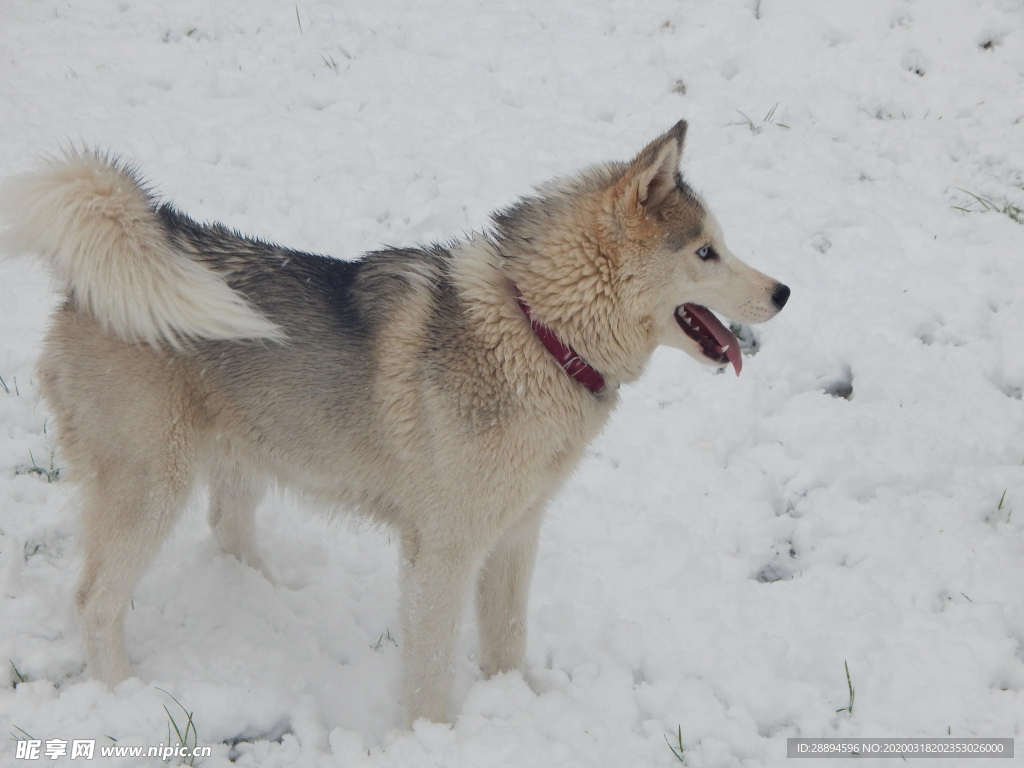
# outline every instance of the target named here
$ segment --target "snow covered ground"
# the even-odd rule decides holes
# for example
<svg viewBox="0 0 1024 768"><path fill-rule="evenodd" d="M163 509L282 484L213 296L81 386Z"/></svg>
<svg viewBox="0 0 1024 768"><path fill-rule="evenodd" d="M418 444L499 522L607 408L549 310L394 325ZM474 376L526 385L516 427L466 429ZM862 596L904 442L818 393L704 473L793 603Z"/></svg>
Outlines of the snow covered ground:
<svg viewBox="0 0 1024 768"><path fill-rule="evenodd" d="M683 172L714 208L737 255L793 287L786 311L755 331L759 349L737 378L708 371L674 350L660 351L549 512L531 598L526 675L480 681L475 628L468 613L459 655L453 724L402 729L395 547L385 533L326 521L290 499L268 499L259 514L262 547L279 586L218 553L207 530L201 501L140 585L127 621L128 652L139 675L111 692L87 678L70 596L76 575L74 490L54 476L61 465L31 373L53 296L34 262L0 261L0 394L0 689L3 733L148 745L166 741L173 695L193 713L200 743L214 747L203 766L664 766L679 765L664 739L681 737L687 766L783 766L790 736L1021 736L1024 722L1024 225L972 198L1024 207L1024 4L1018 0L766 0L431 2L40 0L0 4L0 176L15 174L67 143L104 147L136 162L158 191L187 211L290 246L351 258L382 243L406 245L482 228L490 212L547 179L602 160L627 158L681 117L691 121ZM0 765L20 765L11 740L0 747ZM851 704L844 662L857 693Z"/></svg>

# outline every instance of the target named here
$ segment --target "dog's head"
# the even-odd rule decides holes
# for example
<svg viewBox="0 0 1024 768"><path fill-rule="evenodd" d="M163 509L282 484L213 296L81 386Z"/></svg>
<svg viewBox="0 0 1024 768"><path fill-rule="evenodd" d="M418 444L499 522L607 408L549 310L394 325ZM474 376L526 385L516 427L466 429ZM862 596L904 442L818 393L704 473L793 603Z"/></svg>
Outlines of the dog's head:
<svg viewBox="0 0 1024 768"><path fill-rule="evenodd" d="M682 120L670 130L647 146L628 166L620 179L609 191L618 228L618 249L621 287L640 277L645 297L635 296L633 301L642 302L652 321L658 343L682 349L700 362L711 365L732 364L738 376L742 361L737 339L711 310L743 323L757 323L770 319L785 306L791 289L742 262L726 246L719 225L702 200L682 179L679 168L687 126Z"/></svg>
<svg viewBox="0 0 1024 768"><path fill-rule="evenodd" d="M625 382L637 376L658 343L681 349L702 363L717 366L731 363L738 375L742 366L738 340L714 312L744 323L759 323L776 315L789 299L789 288L740 261L726 246L720 228L700 197L683 181L679 168L687 126L682 120L642 150L630 163L611 163L541 189L541 197L527 199L495 218L504 240L514 246L509 271L542 322L549 325L597 369Z"/></svg>

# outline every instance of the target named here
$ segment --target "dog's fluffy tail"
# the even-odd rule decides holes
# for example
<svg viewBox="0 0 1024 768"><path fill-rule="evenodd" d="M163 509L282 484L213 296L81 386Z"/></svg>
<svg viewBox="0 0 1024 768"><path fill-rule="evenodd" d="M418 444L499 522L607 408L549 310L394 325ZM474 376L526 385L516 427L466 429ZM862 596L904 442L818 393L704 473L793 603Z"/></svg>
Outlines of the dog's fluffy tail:
<svg viewBox="0 0 1024 768"><path fill-rule="evenodd" d="M190 339L284 339L284 334L215 273L173 248L156 212L153 198L130 171L101 154L68 152L61 158L50 160L40 171L13 178L0 192L0 216L9 225L2 237L7 249L43 255L57 281L79 309L93 315L106 331L126 341L181 348Z"/></svg>

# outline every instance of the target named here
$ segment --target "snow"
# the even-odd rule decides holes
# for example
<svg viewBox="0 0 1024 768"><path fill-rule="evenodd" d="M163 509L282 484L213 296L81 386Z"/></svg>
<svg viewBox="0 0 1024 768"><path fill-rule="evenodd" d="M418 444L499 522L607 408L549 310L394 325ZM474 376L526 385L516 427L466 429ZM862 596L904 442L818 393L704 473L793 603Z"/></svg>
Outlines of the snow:
<svg viewBox="0 0 1024 768"><path fill-rule="evenodd" d="M0 176L14 175L66 144L97 146L131 159L161 194L189 213L291 246L351 258L370 248L442 239L485 226L488 214L544 180L605 160L627 158L683 116L691 123L683 172L714 208L734 253L794 289L784 313L754 331L759 347L738 378L706 370L675 350L660 350L548 512L532 592L526 674L480 680L474 622L467 612L453 697L454 726L401 723L395 547L385 532L332 522L287 498L270 498L259 511L261 546L278 585L219 553L205 525L202 498L139 586L127 622L127 647L138 675L111 692L87 678L71 596L78 569L74 488L47 479L54 439L31 372L54 298L34 261L0 260L0 412L0 660L11 660L0 696L0 719L13 734L149 745L167 741L168 710L183 720L167 691L193 713L200 743L214 746L203 766L670 766L679 764L664 739L682 737L687 766L782 766L791 736L1017 736L1024 727L1024 333L1024 226L969 196L1024 206L1024 4L1017 0L756 0L615 2L329 2L41 0L0 5ZM0 765L20 764L11 741L0 748ZM844 662L857 691L850 704Z"/></svg>

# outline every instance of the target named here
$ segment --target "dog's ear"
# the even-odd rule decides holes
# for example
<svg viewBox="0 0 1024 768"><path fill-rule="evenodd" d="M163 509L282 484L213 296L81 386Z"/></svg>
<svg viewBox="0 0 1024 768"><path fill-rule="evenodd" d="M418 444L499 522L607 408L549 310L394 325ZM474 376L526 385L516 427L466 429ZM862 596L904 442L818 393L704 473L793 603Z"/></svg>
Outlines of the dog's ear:
<svg viewBox="0 0 1024 768"><path fill-rule="evenodd" d="M628 172L632 182L628 188L639 213L656 214L664 203L675 190L680 177L679 164L684 146L687 127L686 121L681 120L667 132L649 144L633 161Z"/></svg>

